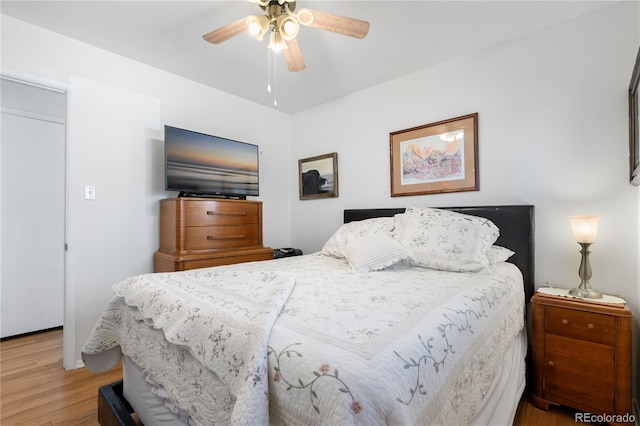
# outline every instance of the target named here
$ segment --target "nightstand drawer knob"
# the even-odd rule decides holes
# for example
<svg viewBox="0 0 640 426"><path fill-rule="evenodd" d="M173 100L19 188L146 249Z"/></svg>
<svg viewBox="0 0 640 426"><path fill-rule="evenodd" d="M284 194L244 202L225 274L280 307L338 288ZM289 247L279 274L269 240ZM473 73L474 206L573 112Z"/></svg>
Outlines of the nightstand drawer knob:
<svg viewBox="0 0 640 426"><path fill-rule="evenodd" d="M554 363L553 361L549 361L548 364L548 366L553 367L554 367Z"/></svg>
<svg viewBox="0 0 640 426"><path fill-rule="evenodd" d="M587 326L588 329L592 330L596 329L595 328L594 324L589 323Z"/></svg>
<svg viewBox="0 0 640 426"><path fill-rule="evenodd" d="M563 325L568 325L569 323L570 322L566 319L563 319L562 322Z"/></svg>

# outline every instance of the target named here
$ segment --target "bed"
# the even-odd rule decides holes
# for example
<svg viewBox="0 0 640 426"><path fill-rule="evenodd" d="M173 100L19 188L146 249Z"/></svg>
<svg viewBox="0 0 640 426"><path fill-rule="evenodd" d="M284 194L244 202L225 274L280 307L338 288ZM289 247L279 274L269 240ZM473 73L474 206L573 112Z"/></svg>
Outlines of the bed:
<svg viewBox="0 0 640 426"><path fill-rule="evenodd" d="M361 425L390 424L511 424L525 385L526 334L524 325L526 301L533 294L534 252L534 209L532 205L437 208L412 207L405 209L345 209L344 223L318 253L295 257L166 274L144 274L113 285L115 294L96 325L82 352L85 365L94 371L105 371L124 359L124 382L100 392L100 418L129 424L128 412L134 412L144 424L182 425L187 424L328 424Z"/></svg>

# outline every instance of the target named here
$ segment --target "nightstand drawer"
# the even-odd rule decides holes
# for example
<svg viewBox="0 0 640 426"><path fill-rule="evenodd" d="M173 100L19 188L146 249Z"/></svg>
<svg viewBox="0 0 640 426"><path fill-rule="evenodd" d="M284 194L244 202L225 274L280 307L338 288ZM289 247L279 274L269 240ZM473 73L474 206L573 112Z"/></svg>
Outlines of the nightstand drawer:
<svg viewBox="0 0 640 426"><path fill-rule="evenodd" d="M224 225L258 224L258 204L245 203L222 203L213 201L200 201L196 203L193 202L185 203L184 218L186 226L201 226Z"/></svg>
<svg viewBox="0 0 640 426"><path fill-rule="evenodd" d="M610 345L614 345L615 341L615 318L611 316L582 311L550 307L545 308L544 326L545 332L562 336L566 336L583 340Z"/></svg>

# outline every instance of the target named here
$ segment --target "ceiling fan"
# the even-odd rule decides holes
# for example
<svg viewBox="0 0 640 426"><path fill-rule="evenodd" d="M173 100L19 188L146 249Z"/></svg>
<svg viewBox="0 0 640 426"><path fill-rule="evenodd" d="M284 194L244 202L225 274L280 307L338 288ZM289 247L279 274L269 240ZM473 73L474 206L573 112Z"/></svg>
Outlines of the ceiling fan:
<svg viewBox="0 0 640 426"><path fill-rule="evenodd" d="M215 44L219 44L246 31L258 40L262 40L269 33L269 47L275 51L282 51L289 70L293 72L303 70L305 66L299 45L296 39L300 25L307 26L361 39L365 37L369 30L369 22L341 16L325 12L307 9L301 9L296 13L296 0L248 0L259 5L265 13L259 16L253 15L240 19L206 34L202 37L207 41Z"/></svg>

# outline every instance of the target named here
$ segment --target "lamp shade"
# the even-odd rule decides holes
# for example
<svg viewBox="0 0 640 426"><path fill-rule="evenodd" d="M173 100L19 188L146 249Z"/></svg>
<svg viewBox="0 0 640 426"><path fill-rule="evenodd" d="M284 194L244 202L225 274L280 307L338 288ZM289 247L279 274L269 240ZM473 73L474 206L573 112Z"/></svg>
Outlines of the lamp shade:
<svg viewBox="0 0 640 426"><path fill-rule="evenodd" d="M572 230L575 238L578 243L587 243L591 244L595 242L597 233L600 216L594 215L590 215L588 216L569 216L568 218L571 224Z"/></svg>
<svg viewBox="0 0 640 426"><path fill-rule="evenodd" d="M281 35L279 31L272 31L270 37L268 48L271 49L276 52L280 52L284 49L287 49L287 46Z"/></svg>
<svg viewBox="0 0 640 426"><path fill-rule="evenodd" d="M245 19L245 24L250 34L251 35L258 40L262 40L270 25L269 19L265 16L257 16L253 15L249 16Z"/></svg>
<svg viewBox="0 0 640 426"><path fill-rule="evenodd" d="M298 22L294 19L290 17L285 15L281 15L277 20L276 25L281 36L283 40L289 41L295 38L299 30L299 26Z"/></svg>

